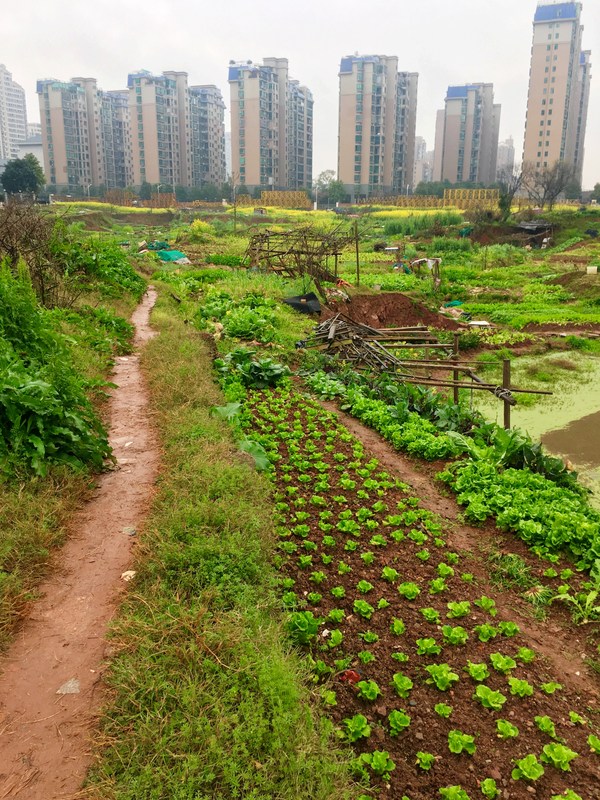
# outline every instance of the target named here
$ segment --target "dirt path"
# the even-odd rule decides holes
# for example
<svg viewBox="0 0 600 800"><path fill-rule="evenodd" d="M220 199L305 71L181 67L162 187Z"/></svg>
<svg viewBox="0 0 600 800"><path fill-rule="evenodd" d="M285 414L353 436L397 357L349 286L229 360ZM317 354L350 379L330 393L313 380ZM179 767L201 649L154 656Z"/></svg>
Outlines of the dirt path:
<svg viewBox="0 0 600 800"><path fill-rule="evenodd" d="M102 695L101 673L106 629L127 584L120 576L130 567L134 529L142 522L151 496L159 460L158 448L148 419L147 398L137 354L118 358L111 380L119 386L110 401L111 443L120 468L101 477L94 497L75 518L68 542L57 557L53 574L41 588L42 599L35 605L30 618L0 666L0 799L53 800L70 798L78 792L91 762L90 741ZM136 326L135 350L154 335L149 326L149 315L157 294L151 287L131 319Z"/></svg>

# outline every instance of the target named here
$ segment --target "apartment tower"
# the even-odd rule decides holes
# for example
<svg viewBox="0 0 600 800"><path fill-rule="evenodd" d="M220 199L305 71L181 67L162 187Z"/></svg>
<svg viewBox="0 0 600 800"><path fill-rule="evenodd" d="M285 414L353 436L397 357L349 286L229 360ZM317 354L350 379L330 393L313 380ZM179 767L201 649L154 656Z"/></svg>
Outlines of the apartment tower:
<svg viewBox="0 0 600 800"><path fill-rule="evenodd" d="M171 71L157 77L145 69L128 75L129 103L133 168L133 185L138 186L146 182L152 184L192 186L192 169L189 144L190 112L187 73Z"/></svg>
<svg viewBox="0 0 600 800"><path fill-rule="evenodd" d="M418 73L398 72L398 58L379 55L355 56L342 57L340 68L338 163L338 178L352 198L404 194L412 191L414 178L416 115L417 101Z"/></svg>
<svg viewBox="0 0 600 800"><path fill-rule="evenodd" d="M192 186L201 186L207 184L219 186L225 183L227 178L226 167L224 118L225 104L220 91L215 85L201 85L189 87L190 107L190 139L192 174Z"/></svg>
<svg viewBox="0 0 600 800"><path fill-rule="evenodd" d="M487 185L494 183L496 179L498 144L501 106L494 103L493 83L475 83L465 85L448 87L445 103L445 108L437 112L433 180L454 183L468 182L481 183Z"/></svg>
<svg viewBox="0 0 600 800"><path fill-rule="evenodd" d="M310 188L312 180L313 123L313 96L308 88L289 78L288 60L284 58L265 58L262 65L246 62L230 62L228 79L230 83L232 171L237 183L246 186L249 190L260 189L296 190Z"/></svg>
<svg viewBox="0 0 600 800"><path fill-rule="evenodd" d="M558 161L570 164L574 167L576 179L581 182L591 74L591 52L582 50L581 2L539 4L534 15L529 89L526 119L523 161L532 164L537 168L549 167Z"/></svg>
<svg viewBox="0 0 600 800"><path fill-rule="evenodd" d="M12 75L4 64L0 64L0 165L18 157L19 144L28 138L26 104L24 89L12 79Z"/></svg>
<svg viewBox="0 0 600 800"><path fill-rule="evenodd" d="M123 188L131 183L132 175L129 114L126 92L104 92L98 88L96 79L77 77L68 82L61 82L53 79L38 81L37 92L39 97L44 159L48 183L60 190L70 191L78 187L89 194L91 187Z"/></svg>
<svg viewBox="0 0 600 800"><path fill-rule="evenodd" d="M502 177L513 173L515 165L515 152L514 141L512 137L510 137L504 141L499 143L498 147L497 166L497 178L500 179Z"/></svg>

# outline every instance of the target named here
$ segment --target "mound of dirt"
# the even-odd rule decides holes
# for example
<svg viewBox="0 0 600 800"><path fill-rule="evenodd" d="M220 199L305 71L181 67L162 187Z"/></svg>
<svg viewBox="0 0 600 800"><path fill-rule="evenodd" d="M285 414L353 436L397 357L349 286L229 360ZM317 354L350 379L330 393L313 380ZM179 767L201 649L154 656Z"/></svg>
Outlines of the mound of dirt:
<svg viewBox="0 0 600 800"><path fill-rule="evenodd" d="M383 293L375 295L354 295L349 303L338 301L330 303L329 308L323 308L320 320L325 320L338 313L342 313L355 322L377 328L406 327L421 325L448 330L457 330L466 327L458 322L433 311L409 297L401 293Z"/></svg>

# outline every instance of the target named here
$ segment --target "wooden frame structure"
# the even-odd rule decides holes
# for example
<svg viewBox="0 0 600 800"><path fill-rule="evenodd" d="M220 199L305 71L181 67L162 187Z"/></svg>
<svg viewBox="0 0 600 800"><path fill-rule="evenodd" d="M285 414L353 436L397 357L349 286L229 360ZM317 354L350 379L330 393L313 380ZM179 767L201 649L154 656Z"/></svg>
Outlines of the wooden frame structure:
<svg viewBox="0 0 600 800"><path fill-rule="evenodd" d="M320 295L325 298L322 282L336 283L338 279L338 263L343 251L357 240L357 229L349 231L339 226L331 232L323 232L311 226L305 226L286 232L276 232L268 229L252 234L245 258L250 268L269 270L281 275L292 278L309 276L313 281ZM330 258L334 261L333 272L329 267Z"/></svg>

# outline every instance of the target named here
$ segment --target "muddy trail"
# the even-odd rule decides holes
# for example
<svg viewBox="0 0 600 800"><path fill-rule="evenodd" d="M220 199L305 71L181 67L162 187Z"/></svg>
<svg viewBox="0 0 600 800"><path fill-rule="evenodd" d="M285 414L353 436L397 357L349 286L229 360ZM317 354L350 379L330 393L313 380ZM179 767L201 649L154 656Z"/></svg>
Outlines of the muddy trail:
<svg viewBox="0 0 600 800"><path fill-rule="evenodd" d="M138 349L154 335L149 325L149 316L157 294L151 287L131 319L136 327L134 355L117 358L111 380L117 385L110 402L110 439L118 467L100 478L92 500L74 517L67 544L56 556L50 578L40 587L41 598L0 665L0 798L27 800L66 800L77 795L91 762L91 742L99 707L103 698L102 675L106 630L127 585L123 575L130 567L136 531L148 509L159 462L159 449L149 422L147 394L139 364Z"/></svg>

